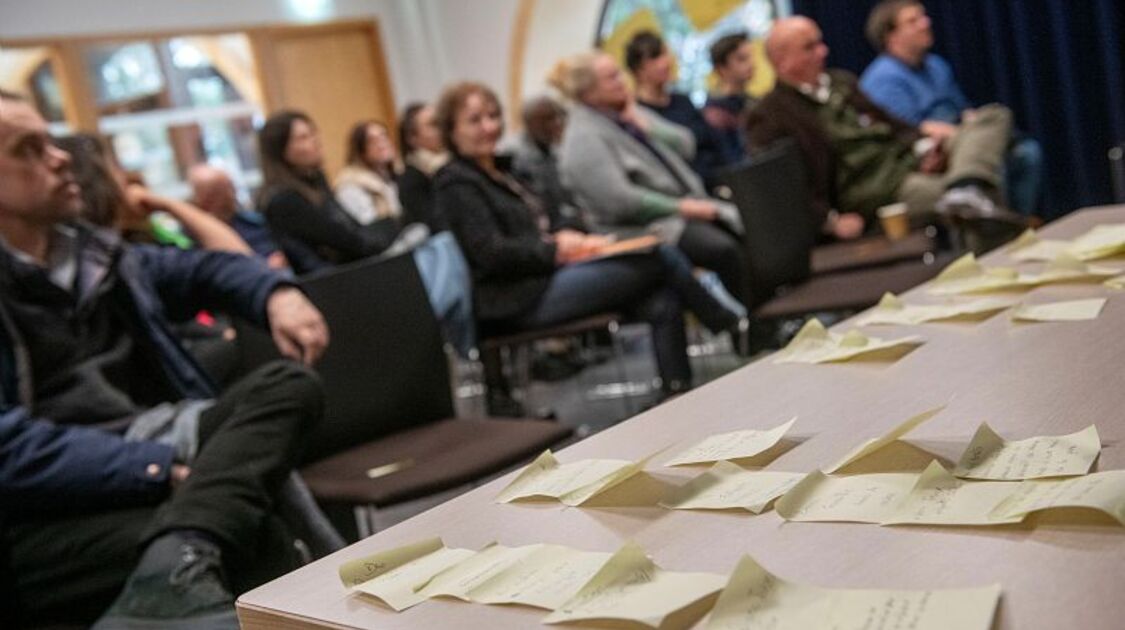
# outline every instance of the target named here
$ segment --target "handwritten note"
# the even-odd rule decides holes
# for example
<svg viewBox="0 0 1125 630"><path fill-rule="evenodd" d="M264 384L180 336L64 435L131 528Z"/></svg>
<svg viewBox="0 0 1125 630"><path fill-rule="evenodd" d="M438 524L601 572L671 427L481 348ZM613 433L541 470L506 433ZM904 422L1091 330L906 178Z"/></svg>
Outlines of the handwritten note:
<svg viewBox="0 0 1125 630"><path fill-rule="evenodd" d="M538 497L557 499L567 505L576 506L620 483L640 471L654 454L639 461L609 459L603 460L591 459L562 464L557 461L550 451L546 451L521 472L497 497L496 503L506 503L519 499Z"/></svg>
<svg viewBox="0 0 1125 630"><path fill-rule="evenodd" d="M743 556L715 605L706 628L710 630L807 630L812 628L902 630L989 630L1001 592L999 585L968 589L915 591L838 589L792 583L770 573L749 556Z"/></svg>
<svg viewBox="0 0 1125 630"><path fill-rule="evenodd" d="M846 476L829 476L819 471L813 471L776 502L775 509L784 520L811 522L849 522L882 523L895 513L899 504L916 483L919 475L911 473L886 473Z"/></svg>
<svg viewBox="0 0 1125 630"><path fill-rule="evenodd" d="M1017 480L1080 475L1087 474L1099 454L1101 447L1100 438L1094 424L1076 433L1060 436L1043 436L1014 441L1006 441L992 430L987 423L982 423L966 450L962 455L954 472L957 477L994 480Z"/></svg>
<svg viewBox="0 0 1125 630"><path fill-rule="evenodd" d="M349 562L341 566L339 574L344 585L381 600L396 611L402 611L423 601L427 598L415 592L415 587L424 583L438 573L474 555L472 549L447 549L439 538L433 538Z"/></svg>
<svg viewBox="0 0 1125 630"><path fill-rule="evenodd" d="M1096 225L1084 234L1076 238L1067 245L1066 252L1081 260L1091 260L1113 256L1125 253L1125 223Z"/></svg>
<svg viewBox="0 0 1125 630"><path fill-rule="evenodd" d="M1065 252L1055 257L1040 273L1020 273L1016 269L1003 267L987 268L978 262L973 254L967 254L952 263L930 283L929 293L936 295L945 295L1024 290L1047 284L1102 280L1118 274L1120 270L1108 267L1088 264Z"/></svg>
<svg viewBox="0 0 1125 630"><path fill-rule="evenodd" d="M680 573L661 570L636 543L626 543L573 598L563 604L543 620L547 625L577 621L628 621L655 628L660 626L667 617L719 591L726 581L724 576L707 573Z"/></svg>
<svg viewBox="0 0 1125 630"><path fill-rule="evenodd" d="M758 430L743 430L719 434L708 437L674 456L664 466L677 466L713 462L726 460L750 458L763 452L776 445L795 423L796 417L772 429L764 431Z"/></svg>
<svg viewBox="0 0 1125 630"><path fill-rule="evenodd" d="M925 341L919 336L910 336L887 340L867 336L854 329L843 335L828 332L817 319L813 318L808 321L786 347L775 354L775 363L824 363L845 361L862 356L895 349L900 349L920 345Z"/></svg>
<svg viewBox="0 0 1125 630"><path fill-rule="evenodd" d="M934 525L994 525L1019 522L1024 516L1000 516L993 513L994 509L1015 492L1018 485L999 481L987 482L969 482L956 478L935 460L919 477L917 483L898 505L894 512L881 523L885 525L897 524Z"/></svg>
<svg viewBox="0 0 1125 630"><path fill-rule="evenodd" d="M1065 253L1072 242L1064 240L1042 239L1034 229L1028 229L1005 248L1013 259L1021 262L1038 261L1046 262L1054 259L1060 254Z"/></svg>
<svg viewBox="0 0 1125 630"><path fill-rule="evenodd" d="M1107 301L1104 297L1088 299L1064 301L1031 305L1023 304L1014 309L1011 314L1011 319L1015 321L1036 322L1083 321L1096 319Z"/></svg>
<svg viewBox="0 0 1125 630"><path fill-rule="evenodd" d="M600 570L610 558L610 553L586 552L556 545L538 544L514 548L500 545L490 545L473 556L432 577L419 591L419 595L425 597L449 596L484 604L520 604L548 609L557 608L569 599Z"/></svg>
<svg viewBox="0 0 1125 630"><path fill-rule="evenodd" d="M846 466L863 458L873 453L899 439L920 425L944 410L945 406L943 405L916 415L897 425L882 435L868 440L854 448L839 461L824 471L830 474L838 471Z"/></svg>
<svg viewBox="0 0 1125 630"><path fill-rule="evenodd" d="M758 514L765 510L774 500L787 492L799 482L805 475L798 473L747 470L731 462L719 461L709 470L671 493L660 505L672 509L743 509Z"/></svg>
<svg viewBox="0 0 1125 630"><path fill-rule="evenodd" d="M875 325L913 325L932 321L953 320L976 320L990 316L1013 305L1016 301L1010 298L992 297L984 297L958 303L931 305L908 305L892 293L886 293L875 308L857 320L858 326Z"/></svg>
<svg viewBox="0 0 1125 630"><path fill-rule="evenodd" d="M1068 507L1090 508L1103 511L1125 526L1125 470L1113 470L1062 480L1029 480L1020 483L1015 492L995 509L994 515L1001 518L1012 516L1023 516L1040 510Z"/></svg>

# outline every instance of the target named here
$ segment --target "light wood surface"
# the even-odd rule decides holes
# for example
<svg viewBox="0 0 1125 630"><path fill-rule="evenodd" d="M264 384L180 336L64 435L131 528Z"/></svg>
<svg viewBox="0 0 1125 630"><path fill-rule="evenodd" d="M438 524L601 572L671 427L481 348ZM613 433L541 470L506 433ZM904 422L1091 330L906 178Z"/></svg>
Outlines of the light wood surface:
<svg viewBox="0 0 1125 630"><path fill-rule="evenodd" d="M1114 629L1125 627L1125 529L1104 515L1077 510L1032 515L1023 525L991 528L883 527L862 524L786 523L773 510L762 515L664 510L650 504L669 484L681 484L699 471L651 467L646 475L627 483L649 494L650 506L626 507L615 490L580 509L553 504L496 505L492 501L511 475L455 499L240 597L239 605L245 627L446 628L536 628L546 611L432 599L400 614L345 591L335 572L344 561L430 536L442 536L450 546L478 548L494 540L509 545L556 543L588 550L613 551L628 539L638 541L665 569L729 573L746 552L785 579L833 587L930 589L1002 584L1003 594L994 628L1003 630ZM767 429L797 415L788 450L770 464L769 470L805 472L835 461L856 444L925 409L947 402L949 408L906 438L913 446L893 449L918 461L929 458L919 448L954 462L982 420L1008 438L1069 433L1096 422L1104 446L1095 470L1125 469L1125 392L1122 369L1125 353L1125 293L1090 284L1038 288L1026 296L1028 303L1106 295L1111 297L1098 320L1075 323L1012 324L1005 313L976 324L930 324L914 327L878 327L877 337L918 333L929 342L892 364L776 365L767 358L562 451L561 461L592 457L637 458L666 445L688 443L711 434L743 428ZM1077 212L1042 231L1049 237L1073 237L1097 223L1125 220L1125 205ZM920 289L907 295L913 303L934 301ZM990 265L1009 261L1002 253L986 257Z"/></svg>

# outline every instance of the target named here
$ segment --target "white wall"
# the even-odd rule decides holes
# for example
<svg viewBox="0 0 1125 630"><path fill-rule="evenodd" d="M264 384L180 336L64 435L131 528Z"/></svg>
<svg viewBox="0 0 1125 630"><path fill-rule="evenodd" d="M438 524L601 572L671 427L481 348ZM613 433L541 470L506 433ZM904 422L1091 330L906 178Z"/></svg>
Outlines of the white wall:
<svg viewBox="0 0 1125 630"><path fill-rule="evenodd" d="M480 80L497 90L503 102L508 104L509 70L513 27L520 0L0 0L0 38L6 39L143 32L154 30L183 30L351 18L373 17L379 19L397 106L413 100L431 100L451 81L462 79ZM591 47L602 0L537 0L530 26L522 76L522 97L542 90L542 77L559 57ZM317 18L304 18L294 9L300 5L319 11Z"/></svg>

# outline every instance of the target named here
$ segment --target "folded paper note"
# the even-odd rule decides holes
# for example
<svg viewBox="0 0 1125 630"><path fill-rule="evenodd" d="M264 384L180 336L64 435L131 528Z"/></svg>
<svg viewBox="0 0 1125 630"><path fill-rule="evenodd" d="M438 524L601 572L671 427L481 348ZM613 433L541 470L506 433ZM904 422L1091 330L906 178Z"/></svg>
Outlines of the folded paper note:
<svg viewBox="0 0 1125 630"><path fill-rule="evenodd" d="M553 610L572 598L606 563L612 554L581 551L558 545L538 544L521 547L510 547L494 544L435 575L419 589L418 594L423 597L447 596L484 604L519 604Z"/></svg>
<svg viewBox="0 0 1125 630"><path fill-rule="evenodd" d="M668 466L675 466L705 463L727 460L750 458L763 452L776 445L795 423L796 417L770 430L743 430L713 435L677 454L663 465Z"/></svg>
<svg viewBox="0 0 1125 630"><path fill-rule="evenodd" d="M708 573L683 573L664 571L653 562L637 544L627 543L605 563L601 570L569 600L544 619L543 623L552 624L579 621L623 621L637 623L653 628L660 627L668 617L712 595L722 589L726 581L724 576Z"/></svg>
<svg viewBox="0 0 1125 630"><path fill-rule="evenodd" d="M1076 238L1067 245L1066 252L1081 260L1093 260L1113 256L1125 253L1125 224L1120 223L1116 224L1105 224L1096 226L1084 234Z"/></svg>
<svg viewBox="0 0 1125 630"><path fill-rule="evenodd" d="M1015 492L1017 484L995 481L972 482L957 479L935 460L919 477L913 488L898 504L897 509L883 521L883 525L900 524L933 525L994 525L1020 522L1024 516L1000 516L992 513L996 507Z"/></svg>
<svg viewBox="0 0 1125 630"><path fill-rule="evenodd" d="M774 500L787 492L806 475L798 473L747 470L731 462L719 461L711 469L671 492L661 505L670 509L701 509L706 510L729 509L743 509L758 514L765 510Z"/></svg>
<svg viewBox="0 0 1125 630"><path fill-rule="evenodd" d="M1011 319L1017 321L1041 322L1064 321L1077 321L1092 320L1097 318L1107 300L1103 298L1093 298L1089 299L1075 300L1030 305L1026 304L1020 305L1011 312Z"/></svg>
<svg viewBox="0 0 1125 630"><path fill-rule="evenodd" d="M782 518L792 521L883 523L894 514L899 504L916 483L919 475L912 473L885 473L845 476L829 476L820 471L814 471L803 478L799 483L776 502L775 509Z"/></svg>
<svg viewBox="0 0 1125 630"><path fill-rule="evenodd" d="M560 465L548 449L519 474L497 497L496 502L505 503L524 498L554 498L567 505L576 506L620 483L639 472L654 454L639 461L609 459L605 460L589 459Z"/></svg>
<svg viewBox="0 0 1125 630"><path fill-rule="evenodd" d="M992 297L983 297L964 302L934 305L908 305L892 293L886 293L875 308L857 320L857 325L911 325L934 321L962 319L981 319L1013 305L1016 301L1010 298Z"/></svg>
<svg viewBox="0 0 1125 630"><path fill-rule="evenodd" d="M823 471L830 474L837 472L846 466L863 458L881 449L904 436L918 426L927 421L942 411L946 407L942 405L911 417L880 436L868 440L854 448L838 462Z"/></svg>
<svg viewBox="0 0 1125 630"><path fill-rule="evenodd" d="M474 551L467 549L447 549L439 538L432 538L363 558L351 561L341 566L339 574L344 585L381 600L396 611L402 611L425 600L426 596L416 593L415 588L444 570L474 555Z"/></svg>
<svg viewBox="0 0 1125 630"><path fill-rule="evenodd" d="M770 573L749 556L743 556L715 604L706 626L706 630L806 630L811 629L950 630L987 630L991 628L1001 591L999 585L965 589L910 591L899 590L839 589L792 583Z"/></svg>
<svg viewBox="0 0 1125 630"><path fill-rule="evenodd" d="M1096 427L1092 425L1081 431L1067 435L1057 436L1043 436L1013 441L1006 441L992 430L986 423L982 423L954 470L956 476L965 478L1008 481L1052 477L1083 475L1087 473L1100 453L1101 445Z"/></svg>
<svg viewBox="0 0 1125 630"><path fill-rule="evenodd" d="M986 268L977 261L971 252L953 262L931 282L929 292L936 295L945 295L1024 290L1047 284L1084 281L1103 280L1120 273L1120 269L1088 264L1068 254L1061 254L1054 259L1039 273L1019 273L1015 268Z"/></svg>
<svg viewBox="0 0 1125 630"><path fill-rule="evenodd" d="M1028 229L1005 248L1013 259L1021 262L1038 261L1047 262L1053 260L1059 255L1066 252L1071 245L1070 241L1040 238L1034 229Z"/></svg>
<svg viewBox="0 0 1125 630"><path fill-rule="evenodd" d="M775 363L817 363L838 362L883 351L920 345L925 342L921 337L911 336L888 340L884 340L866 336L854 329L843 335L831 333L814 317L808 321L786 347L776 354Z"/></svg>
<svg viewBox="0 0 1125 630"><path fill-rule="evenodd" d="M1088 508L1103 511L1125 526L1125 470L1113 470L1062 480L1030 480L1020 483L1012 495L995 508L994 516L1001 518L1012 516L1025 516L1033 512L1054 508Z"/></svg>

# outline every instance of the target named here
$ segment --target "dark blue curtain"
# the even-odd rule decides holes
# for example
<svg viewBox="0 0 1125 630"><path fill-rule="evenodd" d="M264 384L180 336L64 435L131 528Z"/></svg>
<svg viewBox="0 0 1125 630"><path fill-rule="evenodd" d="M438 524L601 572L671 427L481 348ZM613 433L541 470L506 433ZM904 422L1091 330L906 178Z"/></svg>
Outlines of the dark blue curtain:
<svg viewBox="0 0 1125 630"><path fill-rule="evenodd" d="M1051 217L1084 206L1111 202L1112 193L1106 150L1125 139L1125 77L1122 73L1125 50L1125 4L1119 0L923 0L933 23L936 52L949 60L964 91L974 103L1002 102L1013 109L1018 127L1042 142L1046 160L1046 212ZM868 11L877 3L873 0L793 0L795 11L817 20L831 49L829 64L859 73L876 56L862 34Z"/></svg>

